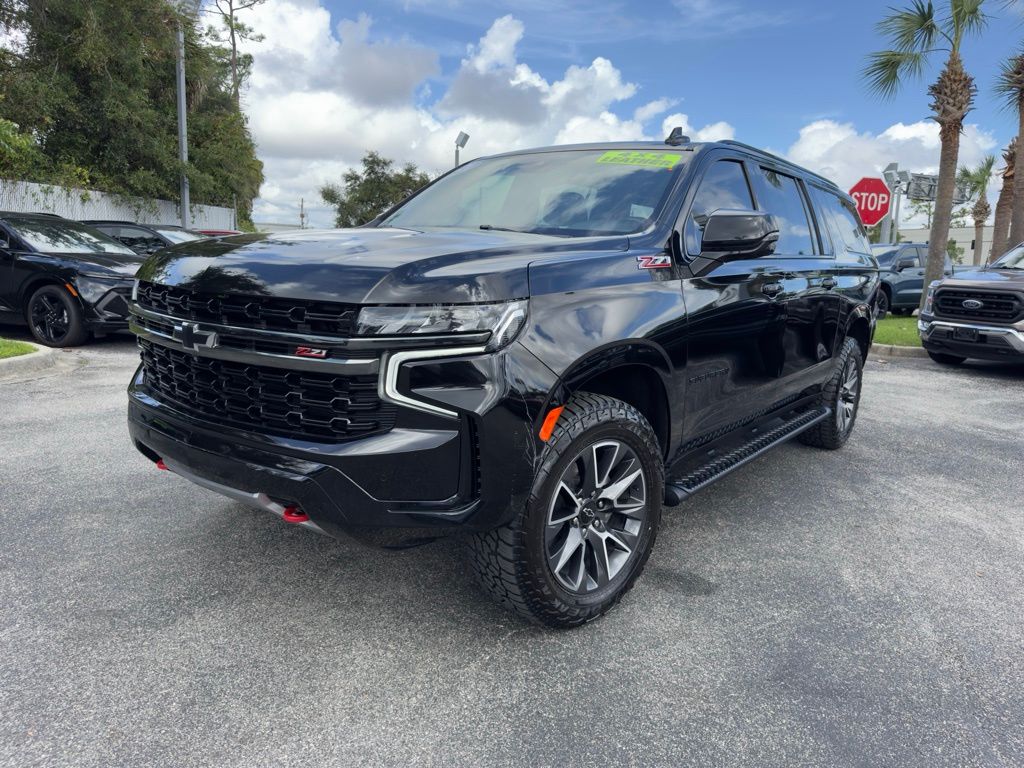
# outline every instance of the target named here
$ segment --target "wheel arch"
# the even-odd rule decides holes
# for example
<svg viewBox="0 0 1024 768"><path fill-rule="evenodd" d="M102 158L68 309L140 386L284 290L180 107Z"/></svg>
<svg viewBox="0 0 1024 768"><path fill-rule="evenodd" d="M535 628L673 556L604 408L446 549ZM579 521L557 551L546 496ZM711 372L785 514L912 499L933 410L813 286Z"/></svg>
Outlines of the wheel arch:
<svg viewBox="0 0 1024 768"><path fill-rule="evenodd" d="M574 393L584 391L616 398L630 404L643 414L653 428L664 456L668 455L672 437L672 414L669 393L673 367L666 353L658 346L645 340L625 340L593 350L573 363L561 377L545 411L565 403Z"/></svg>
<svg viewBox="0 0 1024 768"><path fill-rule="evenodd" d="M852 312L847 324L844 338L848 337L856 340L861 351L862 360L866 360L873 340L873 327L871 323L871 310L865 305L858 305Z"/></svg>

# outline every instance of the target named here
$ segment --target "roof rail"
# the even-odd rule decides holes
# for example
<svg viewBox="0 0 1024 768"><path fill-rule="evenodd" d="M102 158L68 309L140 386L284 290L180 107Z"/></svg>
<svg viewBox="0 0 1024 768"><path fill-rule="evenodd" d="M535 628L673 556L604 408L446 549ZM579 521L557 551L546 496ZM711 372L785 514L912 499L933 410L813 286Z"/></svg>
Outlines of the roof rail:
<svg viewBox="0 0 1024 768"><path fill-rule="evenodd" d="M789 167L802 173L813 177L824 184L835 189L839 189L838 185L833 181L821 175L802 167L791 161L774 154L745 143L734 140L722 140L719 143L739 148L761 156L765 158Z"/></svg>

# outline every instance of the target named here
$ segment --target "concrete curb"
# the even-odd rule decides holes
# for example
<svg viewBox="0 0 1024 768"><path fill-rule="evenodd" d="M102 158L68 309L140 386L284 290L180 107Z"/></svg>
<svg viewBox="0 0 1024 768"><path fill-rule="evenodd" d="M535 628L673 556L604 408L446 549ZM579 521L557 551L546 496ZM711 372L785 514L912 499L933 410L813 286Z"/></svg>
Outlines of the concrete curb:
<svg viewBox="0 0 1024 768"><path fill-rule="evenodd" d="M869 356L887 359L902 358L928 358L927 351L921 347L913 347L896 345L878 344L877 343L872 345Z"/></svg>
<svg viewBox="0 0 1024 768"><path fill-rule="evenodd" d="M51 368L56 364L60 349L44 347L30 342L23 342L35 348L34 352L0 360L0 379L16 376L22 376Z"/></svg>

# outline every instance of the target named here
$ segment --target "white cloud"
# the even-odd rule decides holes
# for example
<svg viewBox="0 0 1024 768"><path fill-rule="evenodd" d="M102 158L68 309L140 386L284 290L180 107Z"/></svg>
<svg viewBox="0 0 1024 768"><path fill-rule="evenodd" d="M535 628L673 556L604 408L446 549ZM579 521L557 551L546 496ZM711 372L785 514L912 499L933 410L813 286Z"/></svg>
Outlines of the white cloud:
<svg viewBox="0 0 1024 768"><path fill-rule="evenodd" d="M303 198L313 226L329 226L333 218L317 192L326 181L335 182L371 148L401 163L412 162L435 174L450 167L454 136L462 129L473 137L463 155L466 159L516 148L562 143L663 138L667 133L649 124L674 106L678 99L651 98L627 112L620 106L640 93L639 85L626 80L612 61L599 56L587 65L570 65L559 78L546 78L521 59L518 49L526 32L523 22L511 14L495 19L480 40L466 47L466 54L447 84L439 80L438 55L413 41L379 39L369 15L336 21L317 0L277 0L255 7L245 18L265 39L247 45L254 58L252 78L243 102L267 177L254 211L257 221L297 222L299 202ZM667 122L682 124L695 140L732 137L734 128L721 122L694 129L685 115L673 115Z"/></svg>
<svg viewBox="0 0 1024 768"><path fill-rule="evenodd" d="M880 175L882 170L892 162L899 162L901 171L932 174L938 173L940 143L938 125L934 121L925 120L909 124L897 123L876 135L869 132L858 132L852 124L826 120L817 120L803 127L796 142L784 153L791 160L831 179L844 189L849 189L860 177ZM975 166L988 154L998 154L998 145L993 135L972 124L966 126L960 142L959 166ZM998 187L995 179L988 195L994 205L995 197L991 190Z"/></svg>

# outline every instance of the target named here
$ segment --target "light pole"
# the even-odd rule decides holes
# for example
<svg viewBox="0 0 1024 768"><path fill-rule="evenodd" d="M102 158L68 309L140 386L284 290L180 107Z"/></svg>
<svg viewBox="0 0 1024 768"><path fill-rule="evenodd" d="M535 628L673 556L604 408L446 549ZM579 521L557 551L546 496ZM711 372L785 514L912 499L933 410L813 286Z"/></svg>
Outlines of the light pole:
<svg viewBox="0 0 1024 768"><path fill-rule="evenodd" d="M188 229L190 225L189 181L187 176L188 148L186 106L184 26L183 21L179 18L177 28L177 103L179 160L182 165L180 183L180 216L182 228Z"/></svg>
<svg viewBox="0 0 1024 768"><path fill-rule="evenodd" d="M460 131L455 141L455 161L454 165L457 169L460 163L460 149L465 147L470 137L467 133Z"/></svg>

